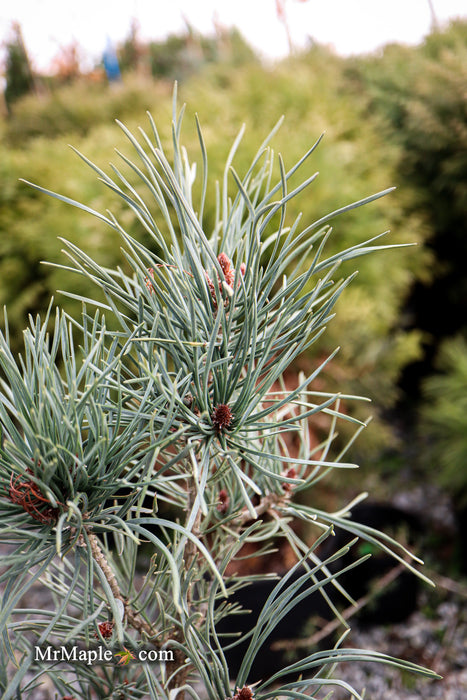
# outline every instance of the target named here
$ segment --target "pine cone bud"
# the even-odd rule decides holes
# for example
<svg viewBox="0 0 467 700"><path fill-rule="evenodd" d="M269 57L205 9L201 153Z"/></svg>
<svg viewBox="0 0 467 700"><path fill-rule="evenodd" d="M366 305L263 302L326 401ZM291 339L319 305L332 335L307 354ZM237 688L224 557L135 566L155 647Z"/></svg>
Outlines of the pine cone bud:
<svg viewBox="0 0 467 700"><path fill-rule="evenodd" d="M228 405L224 404L218 404L215 409L212 415L212 421L214 426L219 433L230 426L233 419L232 413Z"/></svg>

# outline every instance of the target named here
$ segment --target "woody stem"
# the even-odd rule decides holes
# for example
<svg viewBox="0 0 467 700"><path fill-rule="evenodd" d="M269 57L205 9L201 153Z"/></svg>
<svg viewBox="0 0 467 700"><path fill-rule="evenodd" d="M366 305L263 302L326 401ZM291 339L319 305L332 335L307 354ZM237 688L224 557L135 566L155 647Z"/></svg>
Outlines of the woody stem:
<svg viewBox="0 0 467 700"><path fill-rule="evenodd" d="M144 632L147 637L152 638L156 634L152 628L139 614L135 612L124 598L121 592L115 575L100 546L98 538L92 533L86 530L92 554L95 562L101 569L109 585L115 599L120 600L123 604L125 612L125 618L130 625L139 632Z"/></svg>

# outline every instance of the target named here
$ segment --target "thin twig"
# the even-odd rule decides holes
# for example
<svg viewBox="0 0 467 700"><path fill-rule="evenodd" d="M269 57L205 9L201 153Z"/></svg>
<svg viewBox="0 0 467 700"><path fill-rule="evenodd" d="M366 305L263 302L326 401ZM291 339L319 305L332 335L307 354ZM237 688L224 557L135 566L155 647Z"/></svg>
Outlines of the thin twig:
<svg viewBox="0 0 467 700"><path fill-rule="evenodd" d="M434 656L430 666L435 673L440 673L442 669L442 663L454 638L459 622L458 616L454 616L451 620L450 623L443 636L442 643Z"/></svg>
<svg viewBox="0 0 467 700"><path fill-rule="evenodd" d="M439 574L434 571L430 571L428 575L431 580L438 586L443 589L461 597L467 598L467 585L459 583L448 577Z"/></svg>
<svg viewBox="0 0 467 700"><path fill-rule="evenodd" d="M279 494L271 493L261 498L260 503L255 508L255 510L257 517L271 510L274 510L279 507L284 506L286 500L290 500L290 494ZM251 514L246 507L242 509L239 515L234 521L240 521L240 524L243 525L252 520Z"/></svg>
<svg viewBox="0 0 467 700"><path fill-rule="evenodd" d="M120 600L124 607L126 620L131 626L139 632L144 632L151 639L158 635L151 626L137 613L130 607L121 592L115 575L100 546L97 536L87 530L87 533L91 550L94 560L102 570L113 594L115 599Z"/></svg>

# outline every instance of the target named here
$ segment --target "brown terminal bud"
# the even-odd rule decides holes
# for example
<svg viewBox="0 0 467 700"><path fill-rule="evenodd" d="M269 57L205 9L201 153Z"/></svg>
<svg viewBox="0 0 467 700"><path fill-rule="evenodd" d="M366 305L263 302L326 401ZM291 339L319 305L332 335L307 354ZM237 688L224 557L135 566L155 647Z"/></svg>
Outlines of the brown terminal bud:
<svg viewBox="0 0 467 700"><path fill-rule="evenodd" d="M218 257L218 261L221 268L223 272L226 283L230 286L232 286L235 278L235 271L229 258L225 253L221 253Z"/></svg>
<svg viewBox="0 0 467 700"><path fill-rule="evenodd" d="M106 621L104 622L98 623L98 628L100 633L104 639L107 639L111 638L113 630L114 624L114 622L110 621ZM94 636L98 637L97 632Z"/></svg>
<svg viewBox="0 0 467 700"><path fill-rule="evenodd" d="M214 411L212 415L212 421L215 428L217 432L220 432L227 428L231 425L233 418L232 413L228 405L224 404L217 404Z"/></svg>

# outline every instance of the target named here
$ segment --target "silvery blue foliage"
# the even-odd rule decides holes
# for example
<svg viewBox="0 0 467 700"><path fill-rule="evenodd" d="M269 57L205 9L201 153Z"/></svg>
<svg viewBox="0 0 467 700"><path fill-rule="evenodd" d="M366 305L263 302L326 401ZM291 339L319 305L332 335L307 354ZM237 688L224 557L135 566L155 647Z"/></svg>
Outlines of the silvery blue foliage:
<svg viewBox="0 0 467 700"><path fill-rule="evenodd" d="M59 694L89 699L96 697L155 698L193 697L230 698L314 697L324 686L341 685L361 697L338 678L338 662L375 660L433 676L420 667L370 651L340 648L348 626L342 619L342 637L331 650L312 649L268 678L255 678L255 657L277 624L307 596L319 595L337 617L327 591L345 592L339 584L339 560L348 550L348 545L322 561L319 548L337 525L385 550L412 569L412 554L383 534L347 519L352 503L331 514L295 499L298 493L309 492L325 477L338 479L355 465L345 460L349 445L336 444L338 422L353 421L357 433L366 426L350 416L348 405L363 398L315 389L316 379L331 358L323 359L291 389L284 384L283 373L327 329L337 300L353 277L339 278L341 263L387 247L371 239L327 258L330 219L387 194L383 191L311 222L287 221L287 203L314 182L315 173L291 189L291 182L311 158L317 143L290 170L268 145L275 129L261 146L246 174L238 174L232 166L241 135L231 148L218 196L214 229L206 231L203 214L208 193L207 151L197 122L201 159L201 174L181 144L181 121L174 96L173 138L171 163L151 117L149 135L141 129L138 138L122 126L138 159L119 154L123 170L112 165L112 176L85 159L106 186L124 200L152 243L144 246L109 213L102 214L60 195L53 195L94 215L113 230L122 247L122 268L108 270L69 241L64 241L70 274L84 275L97 285L96 299L83 299L82 318L70 318L58 310L53 323L51 310L24 333L24 353L18 361L9 350L8 328L0 339L1 392L0 515L1 537L13 547L2 563L0 579L5 587L0 618L4 651L1 681L4 698L31 697L43 674L48 675ZM221 620L231 613L229 596L255 578L239 572L238 563L255 543L255 555L267 556L278 542L285 542L295 557L295 567L273 587L253 629L236 678L231 678L225 650L233 642L215 631ZM65 669L37 661L35 647L48 644L106 645L122 660L99 667L70 662ZM22 610L21 598L38 582L49 589L55 605L49 610ZM159 664L134 663L131 658L142 648L163 653ZM319 414L328 428L319 445L310 440L310 425ZM298 521L315 530L312 542L303 542L292 525ZM304 251L315 250L311 265L303 268Z"/></svg>

